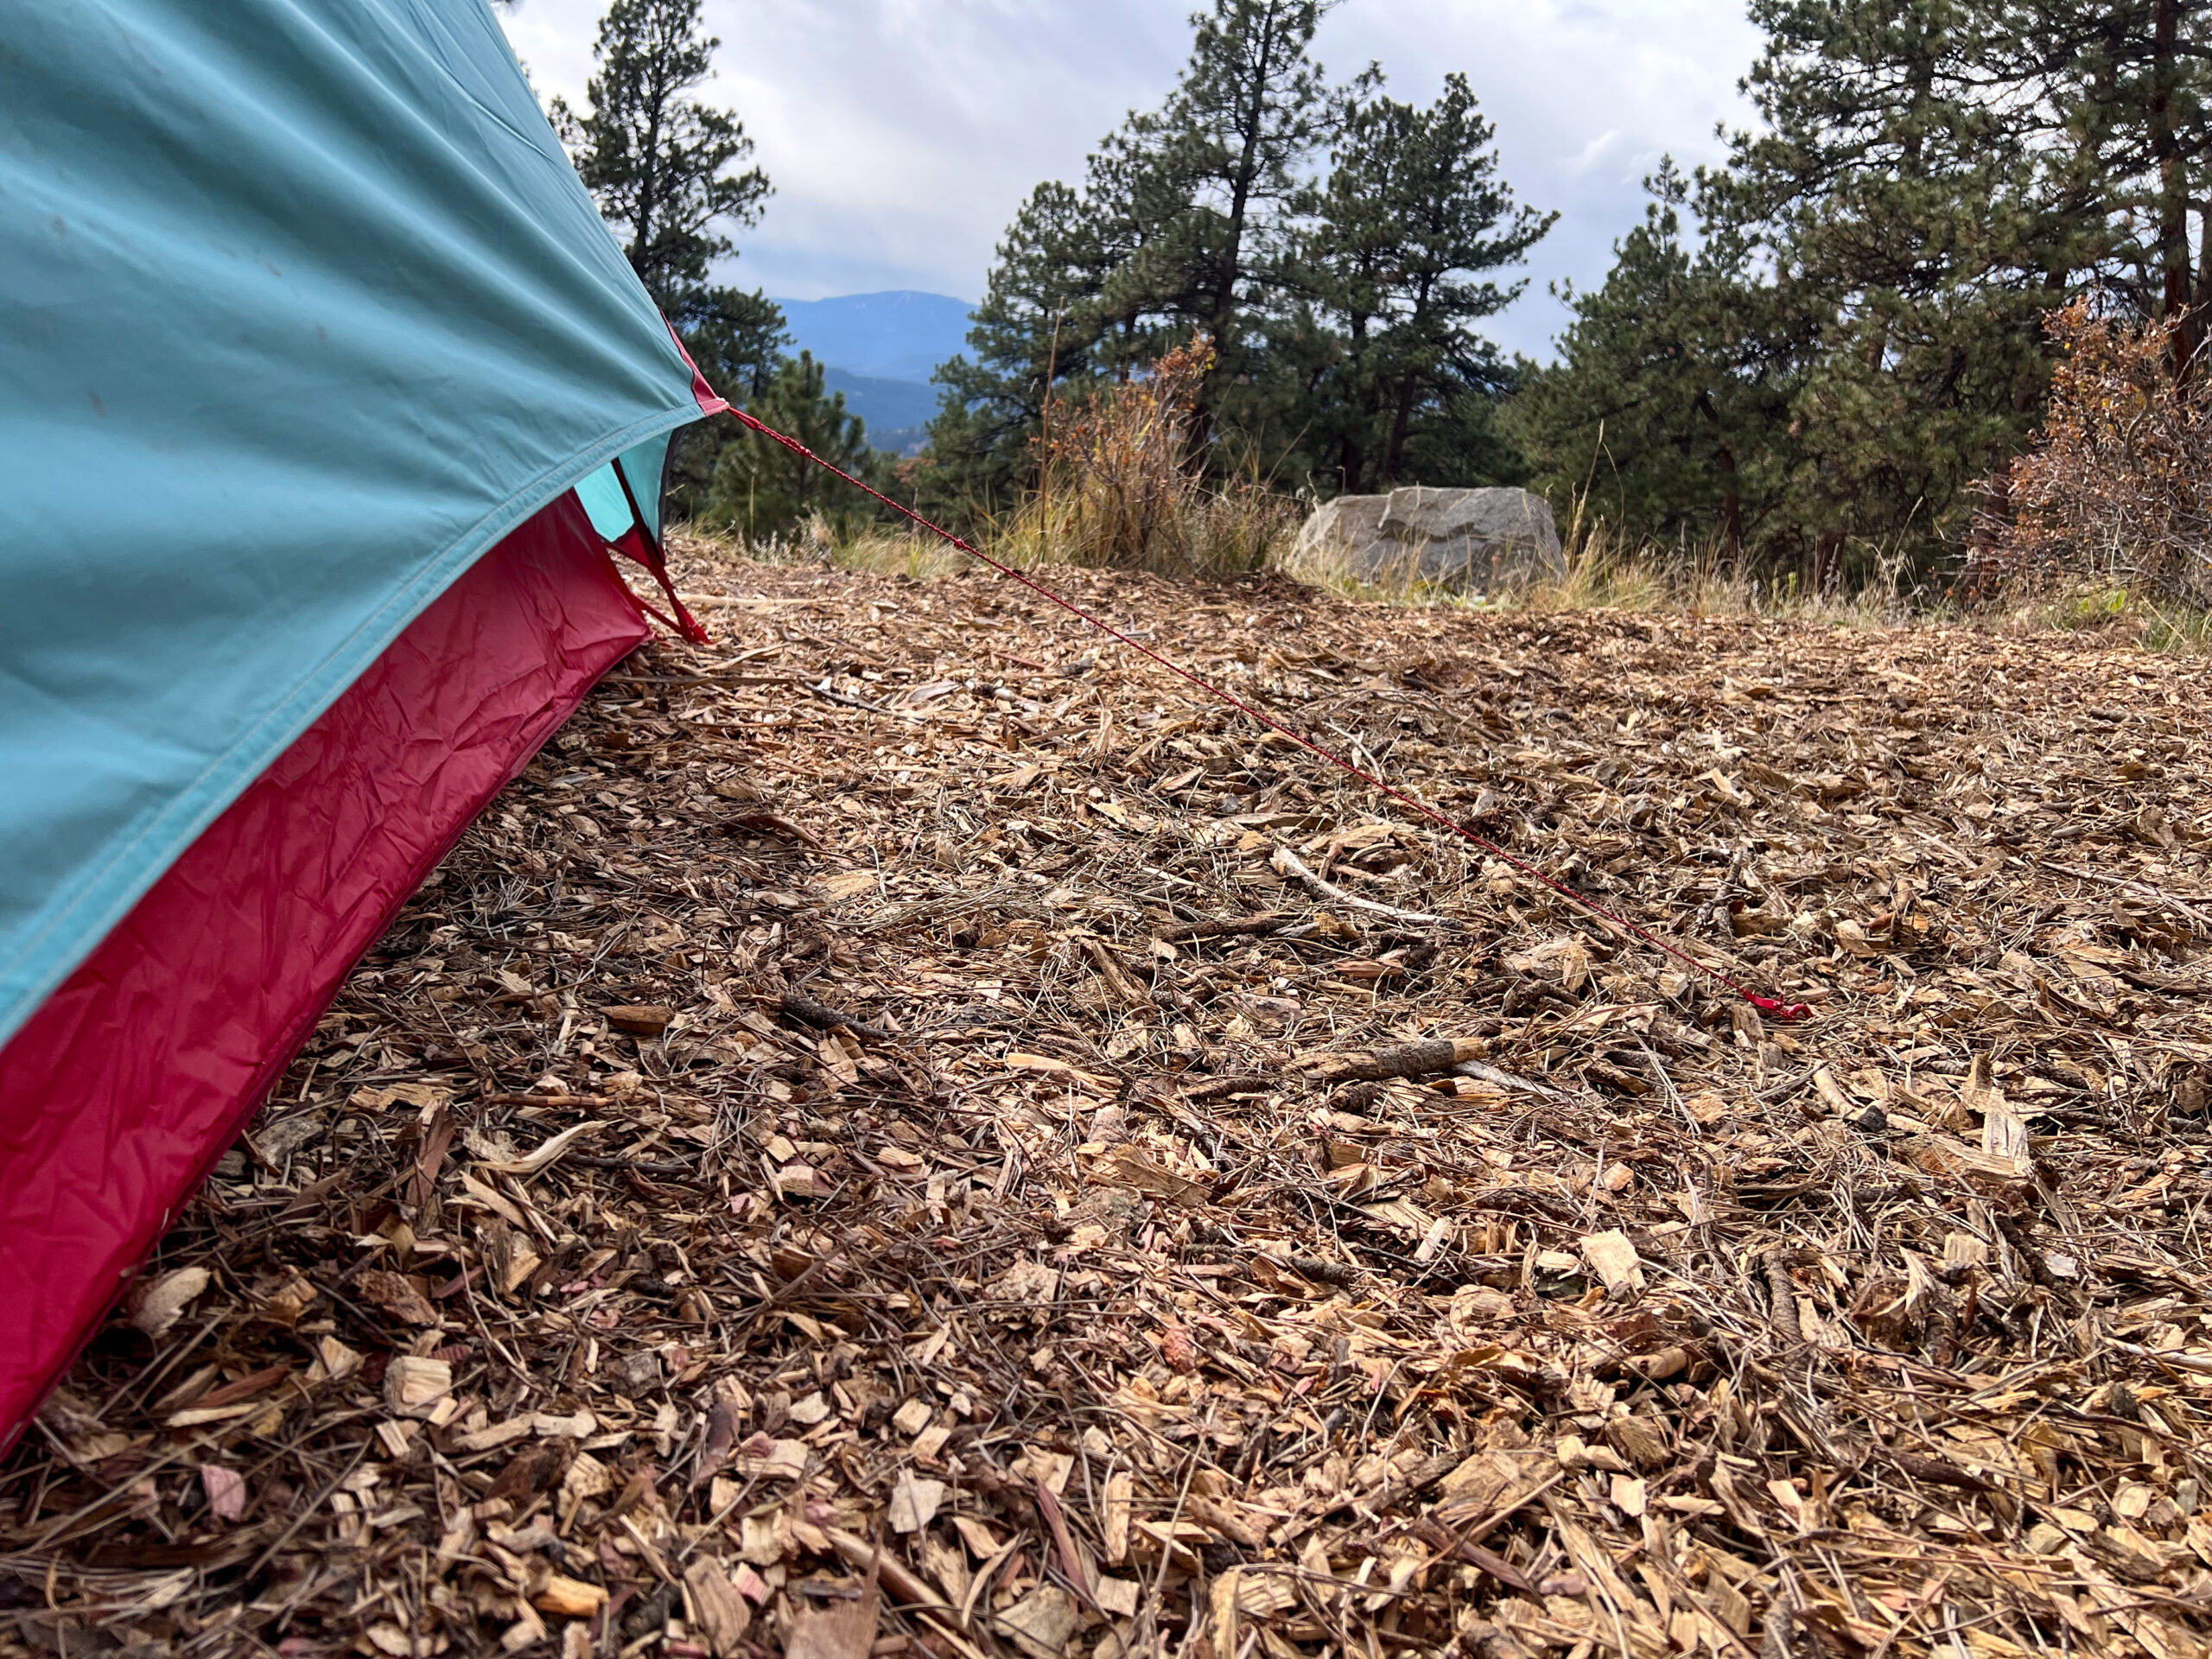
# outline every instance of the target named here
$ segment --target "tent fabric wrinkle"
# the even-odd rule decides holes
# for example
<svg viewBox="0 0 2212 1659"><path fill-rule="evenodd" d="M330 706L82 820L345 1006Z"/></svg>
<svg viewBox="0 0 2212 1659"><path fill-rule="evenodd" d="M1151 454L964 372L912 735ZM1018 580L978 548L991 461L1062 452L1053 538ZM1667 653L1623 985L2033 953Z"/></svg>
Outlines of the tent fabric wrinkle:
<svg viewBox="0 0 2212 1659"><path fill-rule="evenodd" d="M185 849L464 571L544 505L619 454L652 452L700 412L690 365L596 214L482 0L79 0L14 10L0 66L0 449L10 461L0 502L0 554L12 577L0 632L0 1042L14 1033Z"/></svg>

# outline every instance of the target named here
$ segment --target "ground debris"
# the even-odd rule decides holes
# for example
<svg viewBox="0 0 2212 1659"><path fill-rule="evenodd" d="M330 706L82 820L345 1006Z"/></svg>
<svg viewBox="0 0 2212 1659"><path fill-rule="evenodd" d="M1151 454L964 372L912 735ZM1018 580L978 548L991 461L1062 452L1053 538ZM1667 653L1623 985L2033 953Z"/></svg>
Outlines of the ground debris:
<svg viewBox="0 0 2212 1659"><path fill-rule="evenodd" d="M1034 597L977 577L927 582L732 563L690 548L678 573L721 642L641 652L496 803L359 968L276 1092L0 1477L0 1653L1101 1656L1876 1656L2212 1654L2212 1516L2196 1452L2212 1391L2212 1284L2201 1239L2212 1063L2212 728L2189 664L2066 636L1366 608L1275 579L1208 587L1085 573L1064 578L1088 606L1735 976L1817 1017L1780 1027L1525 878L1086 636Z"/></svg>

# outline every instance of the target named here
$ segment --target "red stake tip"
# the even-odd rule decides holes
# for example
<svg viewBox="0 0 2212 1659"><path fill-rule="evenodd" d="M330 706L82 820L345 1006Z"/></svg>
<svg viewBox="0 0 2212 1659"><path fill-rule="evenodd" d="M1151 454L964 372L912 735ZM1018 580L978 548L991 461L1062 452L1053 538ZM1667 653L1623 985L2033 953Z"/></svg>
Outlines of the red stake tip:
<svg viewBox="0 0 2212 1659"><path fill-rule="evenodd" d="M1773 998L1751 994L1747 999L1763 1013L1770 1014L1783 1023L1793 1023L1809 1019L1813 1011L1810 1005L1803 1003L1786 1003Z"/></svg>

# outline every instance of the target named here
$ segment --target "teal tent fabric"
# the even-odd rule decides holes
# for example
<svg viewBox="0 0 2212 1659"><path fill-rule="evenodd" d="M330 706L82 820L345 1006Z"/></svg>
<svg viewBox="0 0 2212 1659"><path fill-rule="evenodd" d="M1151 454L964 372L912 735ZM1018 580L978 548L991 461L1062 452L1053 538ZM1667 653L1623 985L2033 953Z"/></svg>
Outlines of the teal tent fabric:
<svg viewBox="0 0 2212 1659"><path fill-rule="evenodd" d="M625 451L662 452L667 432L699 415L690 369L579 183L483 0L0 0L0 1042L7 1038L192 841L473 561L548 501Z"/></svg>
<svg viewBox="0 0 2212 1659"><path fill-rule="evenodd" d="M575 488L599 533L608 540L616 540L632 527L634 518L641 516L652 537L659 539L663 481L669 446L669 435L662 434L638 446L582 480ZM629 486L627 493L614 468L619 466ZM631 505L633 499L638 511L633 514Z"/></svg>

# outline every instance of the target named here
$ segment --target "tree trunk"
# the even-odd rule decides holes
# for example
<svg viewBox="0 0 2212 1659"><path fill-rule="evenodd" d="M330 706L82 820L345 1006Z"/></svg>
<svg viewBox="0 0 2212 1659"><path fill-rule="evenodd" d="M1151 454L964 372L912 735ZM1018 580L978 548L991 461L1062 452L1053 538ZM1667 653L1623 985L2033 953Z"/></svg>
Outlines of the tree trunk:
<svg viewBox="0 0 2212 1659"><path fill-rule="evenodd" d="M1722 443L1716 445L1716 457L1723 480L1722 519L1725 546L1732 565L1740 565L1743 550L1743 530L1741 505L1736 461L1730 446Z"/></svg>
<svg viewBox="0 0 2212 1659"><path fill-rule="evenodd" d="M1408 439L1416 388L1410 376L1401 384L1382 471L1382 483L1394 485L1402 474L1404 450Z"/></svg>
<svg viewBox="0 0 2212 1659"><path fill-rule="evenodd" d="M1192 423L1192 445L1194 454L1203 454L1210 441L1217 381L1233 340L1236 281L1241 273L1242 243L1258 166L1258 153L1266 117L1266 82L1274 48L1277 27L1277 6L1271 3L1266 8L1249 110L1243 112L1241 153L1231 184L1228 237L1221 255L1208 326L1216 360L1201 386Z"/></svg>
<svg viewBox="0 0 2212 1659"><path fill-rule="evenodd" d="M2189 202L2187 169L2174 127L2172 97L2177 77L2180 0L2152 0L2152 75L2149 116L2151 149L2159 181L2158 246L2162 279L2160 315L2173 327L2171 348L2173 372L2177 384L2189 375L2202 330L2189 312L2191 301L2191 264L2186 222Z"/></svg>
<svg viewBox="0 0 2212 1659"><path fill-rule="evenodd" d="M1340 449L1341 493L1347 495L1361 493L1363 481L1365 460L1363 450L1357 437L1348 434L1343 441Z"/></svg>
<svg viewBox="0 0 2212 1659"><path fill-rule="evenodd" d="M630 255L633 268L642 271L647 270L646 256L652 242L652 222L658 205L658 135L664 110L665 96L659 85L658 73L653 82L650 111L640 164L633 242ZM656 290L655 302L664 303L664 296Z"/></svg>

